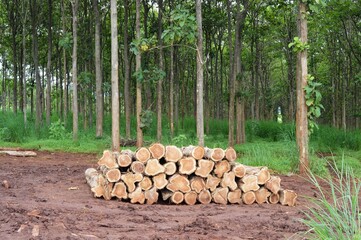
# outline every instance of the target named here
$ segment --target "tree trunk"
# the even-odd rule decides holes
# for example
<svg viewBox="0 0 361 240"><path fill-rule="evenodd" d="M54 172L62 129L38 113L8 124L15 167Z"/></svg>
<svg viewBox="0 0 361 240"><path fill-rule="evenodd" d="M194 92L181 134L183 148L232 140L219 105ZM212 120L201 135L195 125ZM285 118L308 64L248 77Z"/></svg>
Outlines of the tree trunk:
<svg viewBox="0 0 361 240"><path fill-rule="evenodd" d="M23 17L22 28L22 49L23 53L22 56L23 70L22 68L23 74L22 73L23 80L22 78L23 86L23 93L22 91L23 99L23 118L25 128L27 125L27 101L26 82L26 30L27 10L26 6L27 6L25 1L23 1L22 6L22 13Z"/></svg>
<svg viewBox="0 0 361 240"><path fill-rule="evenodd" d="M198 145L203 146L204 146L204 130L203 97L203 42L202 19L201 0L196 0L196 11L197 31L198 35L197 40L197 115L196 119L197 123L197 129Z"/></svg>
<svg viewBox="0 0 361 240"><path fill-rule="evenodd" d="M52 57L52 40L53 42L52 35L52 0L48 0L49 11L48 14L48 40L47 67L47 74L46 72L47 78L47 82L46 101L46 123L49 127L50 124L51 110L51 67L52 61L51 63Z"/></svg>
<svg viewBox="0 0 361 240"><path fill-rule="evenodd" d="M77 71L77 33L78 15L77 17L78 11L78 0L72 0L72 4L73 22L73 44L72 65L72 69L73 91L73 140L76 141L78 140L78 94L77 87L78 89Z"/></svg>
<svg viewBox="0 0 361 240"><path fill-rule="evenodd" d="M131 101L130 92L130 64L128 54L128 18L129 4L128 0L124 0L124 63L125 67L124 78L124 104L125 110L124 108L125 114L125 124L126 138L129 139L131 138L131 109L130 105Z"/></svg>
<svg viewBox="0 0 361 240"><path fill-rule="evenodd" d="M307 108L305 100L305 94L304 89L307 85L307 51L306 49L297 53L297 69L296 73L297 85L297 103L296 126L296 134L297 142L299 153L299 169L301 174L305 174L307 171L309 166L308 145L308 129ZM299 0L298 19L298 25L299 35L302 43L307 43L307 33L306 4Z"/></svg>
<svg viewBox="0 0 361 240"><path fill-rule="evenodd" d="M101 35L100 30L101 29L100 16L98 6L98 0L93 0L93 4L95 23L95 60L96 94L96 137L100 139L103 135L103 102L102 81L101 57L101 46L100 39Z"/></svg>
<svg viewBox="0 0 361 240"><path fill-rule="evenodd" d="M117 0L111 0L111 46L111 79L112 113L112 150L119 152L120 148L119 122L119 103L118 70L119 66L118 61L118 35L117 26L118 28L117 19Z"/></svg>
<svg viewBox="0 0 361 240"><path fill-rule="evenodd" d="M66 50L63 46L62 55L63 53L63 76L64 90L64 94L63 99L64 97L63 110L63 119L65 127L67 123L68 104L68 89L67 70L67 69ZM62 24L62 30L64 35L66 34L65 19L65 11L64 0L61 0L61 6Z"/></svg>
<svg viewBox="0 0 361 240"><path fill-rule="evenodd" d="M157 141L160 142L162 138L162 92L163 78L159 78L158 80L157 91ZM158 6L159 10L158 17L158 34L159 54L159 69L164 72L164 65L163 46L163 42L161 37L162 33L162 25L163 5L163 0L158 0Z"/></svg>
<svg viewBox="0 0 361 240"><path fill-rule="evenodd" d="M169 116L170 132L171 140L174 136L174 47L173 44L170 48L170 65L169 88Z"/></svg>
<svg viewBox="0 0 361 240"><path fill-rule="evenodd" d="M137 128L137 144L136 142L137 147L141 147L143 144L143 134L141 126L141 122L142 104L142 84L137 78L136 89L136 108ZM139 41L141 37L140 28L140 9L141 5L140 4L140 0L136 0L136 39ZM139 51L136 56L136 71L138 74L142 71L141 64L141 55L140 51Z"/></svg>

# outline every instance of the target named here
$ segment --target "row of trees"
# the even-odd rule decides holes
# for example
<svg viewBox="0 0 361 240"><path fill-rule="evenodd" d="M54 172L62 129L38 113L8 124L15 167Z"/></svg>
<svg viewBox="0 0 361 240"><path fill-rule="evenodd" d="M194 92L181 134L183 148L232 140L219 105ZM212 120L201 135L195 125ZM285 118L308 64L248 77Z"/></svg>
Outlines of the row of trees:
<svg viewBox="0 0 361 240"><path fill-rule="evenodd" d="M324 84L320 91L323 97L324 112L320 121L342 128L359 128L360 104L361 61L360 34L361 29L360 2L354 0L306 1L232 0L214 1L165 1L161 0L109 1L88 0L84 1L20 0L0 1L0 32L3 36L0 41L1 79L1 109L24 112L24 125L27 119L27 108L33 116L35 110L36 128L50 124L52 114L65 121L69 116L73 116L73 137L77 140L78 124L80 118L85 129L96 122L96 137L103 136L103 114L113 112L113 147L119 146L115 139L119 139L119 114L124 114L126 119L125 131L126 139L131 137L130 117L137 115L137 133L138 145L142 145L142 130L146 125L150 112L157 112L157 137L160 142L162 135L162 115L168 115L170 133L172 137L175 129L185 116L197 117L197 135L203 145L203 130L209 132L208 119L229 119L229 145L245 142L245 119L259 120L273 119L277 108L281 107L287 120L295 120L296 110L296 64L297 55L308 53L309 64L303 62L303 86L298 86L299 94L303 94L307 79L307 65L317 82ZM309 39L302 37L294 39L297 35L297 10L301 11L298 22L300 27L301 20L308 20ZM314 111L314 115L319 116L317 99L304 99L311 96L301 96ZM303 119L310 113L304 108Z"/></svg>

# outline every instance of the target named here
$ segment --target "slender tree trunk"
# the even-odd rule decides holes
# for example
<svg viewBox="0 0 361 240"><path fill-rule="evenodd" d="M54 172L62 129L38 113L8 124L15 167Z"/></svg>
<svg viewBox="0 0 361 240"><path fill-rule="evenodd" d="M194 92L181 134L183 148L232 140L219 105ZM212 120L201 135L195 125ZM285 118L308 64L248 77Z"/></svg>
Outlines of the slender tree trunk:
<svg viewBox="0 0 361 240"><path fill-rule="evenodd" d="M162 135L162 92L163 78L158 79L157 94L157 141L161 143ZM158 17L158 34L159 54L159 69L164 72L164 63L163 46L163 42L161 37L162 33L162 25L163 5L163 0L158 0L158 6L159 10Z"/></svg>
<svg viewBox="0 0 361 240"><path fill-rule="evenodd" d="M47 82L46 101L46 123L49 127L50 123L51 109L51 71L52 45L52 0L48 0L49 11L48 14L48 50L47 59L48 57L47 64Z"/></svg>
<svg viewBox="0 0 361 240"><path fill-rule="evenodd" d="M143 133L141 127L141 123L142 103L142 83L138 80L137 79L136 88L136 108L137 128L137 144L136 142L137 147L141 147L143 144ZM140 0L136 0L136 40L140 40L141 35L140 34L140 9L141 5ZM139 51L136 56L136 72L139 73L142 71L141 64L141 55L140 51Z"/></svg>
<svg viewBox="0 0 361 240"><path fill-rule="evenodd" d="M22 68L23 73L22 75L23 89L23 93L22 91L23 97L23 116L24 126L27 127L27 107L26 80L26 27L27 13L26 1L23 1L22 4L22 13L23 17L22 28L22 50L23 52L22 56L23 60L22 59L23 65L23 70Z"/></svg>
<svg viewBox="0 0 361 240"><path fill-rule="evenodd" d="M73 44L72 65L72 69L73 91L73 140L76 141L78 140L78 90L77 69L77 38L78 10L78 0L72 0L73 25Z"/></svg>
<svg viewBox="0 0 361 240"><path fill-rule="evenodd" d="M197 129L198 145L200 146L204 146L204 124L203 101L203 63L204 65L203 58L203 42L202 19L202 13L201 0L196 0L196 11L197 31L198 35L197 40L197 118L196 116L197 124Z"/></svg>
<svg viewBox="0 0 361 240"><path fill-rule="evenodd" d="M68 105L68 84L67 69L67 65L66 50L63 46L62 52L63 56L63 74L64 90L63 99L64 97L63 110L63 118L64 123L65 127L67 123ZM62 29L64 36L66 33L66 29L65 25L66 21L65 16L65 11L64 0L61 0L61 5L62 25Z"/></svg>
<svg viewBox="0 0 361 240"><path fill-rule="evenodd" d="M306 49L297 53L297 68L296 72L297 86L297 102L296 125L296 134L297 142L299 153L299 169L301 174L305 174L307 172L309 165L308 140L308 129L307 108L305 100L305 94L304 89L307 84L307 51ZM299 0L298 19L298 25L299 35L302 43L307 43L307 19L306 4Z"/></svg>
<svg viewBox="0 0 361 240"><path fill-rule="evenodd" d="M174 46L171 46L170 49L170 67L169 92L169 114L170 132L171 138L175 137L174 136Z"/></svg>
<svg viewBox="0 0 361 240"><path fill-rule="evenodd" d="M101 27L100 22L100 18L98 6L98 0L93 0L93 4L95 23L95 62L96 84L96 137L100 139L103 135L103 102L102 83L102 79L101 58L101 54L100 31Z"/></svg>
<svg viewBox="0 0 361 240"><path fill-rule="evenodd" d="M117 0L111 0L111 58L111 64L112 68L111 73L111 78L112 100L112 150L119 152L120 150L120 145L119 122L119 91L118 80L119 82L118 74L119 70L118 57L118 35L117 26L118 28L117 19Z"/></svg>
<svg viewBox="0 0 361 240"><path fill-rule="evenodd" d="M128 0L124 0L124 63L125 67L124 80L124 94L125 116L125 122L126 138L129 139L131 138L131 110L130 83L130 65L128 53L128 22L128 18L129 4Z"/></svg>
<svg viewBox="0 0 361 240"><path fill-rule="evenodd" d="M2 85L2 111L5 112L6 110L6 82L7 64L5 56L5 54L4 52L2 57L3 61L2 65L3 64L2 66L4 68L1 70L3 70L2 74L3 78Z"/></svg>

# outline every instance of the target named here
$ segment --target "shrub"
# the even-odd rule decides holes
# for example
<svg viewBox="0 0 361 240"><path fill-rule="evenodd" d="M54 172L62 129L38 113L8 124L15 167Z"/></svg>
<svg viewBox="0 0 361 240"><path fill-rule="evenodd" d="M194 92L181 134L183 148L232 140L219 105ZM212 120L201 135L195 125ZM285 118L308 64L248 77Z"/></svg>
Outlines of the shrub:
<svg viewBox="0 0 361 240"><path fill-rule="evenodd" d="M65 128L63 123L59 120L58 121L51 123L51 124L49 128L49 138L52 139L58 140L62 140L68 137L68 135Z"/></svg>

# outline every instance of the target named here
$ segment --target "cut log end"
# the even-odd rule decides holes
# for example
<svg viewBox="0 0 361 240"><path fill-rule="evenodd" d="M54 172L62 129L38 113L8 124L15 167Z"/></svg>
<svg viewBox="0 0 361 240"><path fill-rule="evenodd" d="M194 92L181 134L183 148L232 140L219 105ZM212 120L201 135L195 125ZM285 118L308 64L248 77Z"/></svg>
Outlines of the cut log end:
<svg viewBox="0 0 361 240"><path fill-rule="evenodd" d="M136 152L135 156L137 160L143 163L145 163L149 160L151 155L148 149L144 147L140 147L142 148L139 148Z"/></svg>
<svg viewBox="0 0 361 240"><path fill-rule="evenodd" d="M160 164L158 159L151 159L147 162L144 173L149 176L154 176L158 174L163 173L165 172L165 168L164 166Z"/></svg>
<svg viewBox="0 0 361 240"><path fill-rule="evenodd" d="M217 177L222 178L224 173L229 172L231 168L231 167L230 163L226 160L222 160L222 161L216 163L215 166L214 173L215 173Z"/></svg>
<svg viewBox="0 0 361 240"><path fill-rule="evenodd" d="M145 168L144 163L143 163L139 161L134 161L136 162L132 162L131 167L132 172L134 173L138 173L143 174L145 170Z"/></svg>
<svg viewBox="0 0 361 240"><path fill-rule="evenodd" d="M197 201L198 194L194 191L190 191L190 192L184 194L184 200L187 205L195 205Z"/></svg>
<svg viewBox="0 0 361 240"><path fill-rule="evenodd" d="M229 192L228 188L217 188L212 194L212 198L215 203L226 205L228 202L228 192Z"/></svg>
<svg viewBox="0 0 361 240"><path fill-rule="evenodd" d="M212 201L212 197L210 192L208 190L205 190L201 191L198 195L198 196L197 200L202 204L208 204Z"/></svg>
<svg viewBox="0 0 361 240"><path fill-rule="evenodd" d="M229 203L234 204L240 204L242 201L242 191L239 189L235 189L237 190L231 191L229 192L227 198Z"/></svg>
<svg viewBox="0 0 361 240"><path fill-rule="evenodd" d="M117 168L119 167L117 163L116 158L113 152L109 150L105 150L103 153L102 157L99 159L98 164L100 166L104 166L108 168L109 169Z"/></svg>
<svg viewBox="0 0 361 240"><path fill-rule="evenodd" d="M175 146L166 146L165 159L167 161L172 162L176 162L180 160L183 156L181 149Z"/></svg>
<svg viewBox="0 0 361 240"><path fill-rule="evenodd" d="M149 205L151 205L157 202L158 201L159 193L157 192L157 188L154 187L149 190L147 190L144 192L145 200L146 198L146 203Z"/></svg>
<svg viewBox="0 0 361 240"><path fill-rule="evenodd" d="M225 158L229 161L234 162L237 158L237 154L235 150L231 147L230 147L226 149L225 152Z"/></svg>
<svg viewBox="0 0 361 240"><path fill-rule="evenodd" d="M192 157L186 157L188 158L183 158L178 161L179 166L179 170L178 170L180 174L184 174L189 175L195 172L197 167L196 166L196 160Z"/></svg>
<svg viewBox="0 0 361 240"><path fill-rule="evenodd" d="M199 146L194 146L190 145L192 146L184 147L182 150L184 156L188 157L192 157L197 160L203 159L205 151L203 147Z"/></svg>
<svg viewBox="0 0 361 240"><path fill-rule="evenodd" d="M119 182L115 184L111 193L111 196L117 197L119 199L127 199L128 197L128 195L125 184L123 182Z"/></svg>
<svg viewBox="0 0 361 240"><path fill-rule="evenodd" d="M212 171L215 163L213 161L204 159L202 159L198 161L198 166L195 172L196 175L205 178L209 176L209 175Z"/></svg>
<svg viewBox="0 0 361 240"><path fill-rule="evenodd" d="M242 196L242 200L244 204L248 205L252 204L256 201L256 197L254 192L252 191L248 191L250 192L243 193Z"/></svg>
<svg viewBox="0 0 361 240"><path fill-rule="evenodd" d="M294 191L290 190L280 190L279 193L280 199L279 197L279 202L283 205L291 206L295 206L297 197L297 195Z"/></svg>
<svg viewBox="0 0 361 240"><path fill-rule="evenodd" d="M280 186L281 178L277 176L271 176L271 178L265 183L265 187L273 193L276 194L279 192L280 188Z"/></svg>
<svg viewBox="0 0 361 240"><path fill-rule="evenodd" d="M184 194L182 192L176 191L178 192L174 192L171 197L171 202L177 204L179 204L183 202L184 198Z"/></svg>
<svg viewBox="0 0 361 240"><path fill-rule="evenodd" d="M157 143L152 144L149 148L150 154L151 152L151 157L155 159L162 159L160 158L164 157L165 153L165 146L163 144Z"/></svg>

